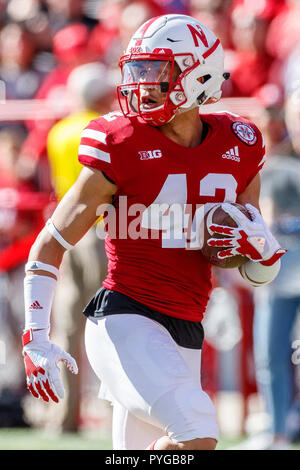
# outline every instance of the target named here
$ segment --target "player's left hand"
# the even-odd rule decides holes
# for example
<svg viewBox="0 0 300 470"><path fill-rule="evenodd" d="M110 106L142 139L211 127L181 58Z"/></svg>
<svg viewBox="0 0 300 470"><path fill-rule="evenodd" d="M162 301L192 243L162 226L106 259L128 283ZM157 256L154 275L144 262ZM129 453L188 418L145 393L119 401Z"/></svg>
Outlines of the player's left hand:
<svg viewBox="0 0 300 470"><path fill-rule="evenodd" d="M222 209L229 214L232 219L236 222L237 227L230 227L214 224L209 227L212 232L226 236L229 238L212 238L207 241L207 245L227 248L219 251L217 256L221 259L223 259L237 255L241 255L246 257L255 262L259 262L264 265L271 266L286 253L287 250L283 249L272 234L264 221L260 213L255 207L250 204L246 204L245 206L250 214L252 220L248 219L244 214L233 205L229 203L222 203Z"/></svg>

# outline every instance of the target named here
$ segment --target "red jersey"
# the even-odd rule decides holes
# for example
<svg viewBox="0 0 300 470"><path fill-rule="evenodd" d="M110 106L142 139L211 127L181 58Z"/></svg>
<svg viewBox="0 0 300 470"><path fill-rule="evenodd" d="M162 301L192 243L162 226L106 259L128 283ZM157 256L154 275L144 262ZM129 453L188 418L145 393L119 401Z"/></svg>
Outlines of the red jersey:
<svg viewBox="0 0 300 470"><path fill-rule="evenodd" d="M235 202L238 195L244 191L263 165L265 151L262 135L255 125L238 116L224 112L202 115L201 119L207 123L209 130L203 142L195 148L188 148L171 141L156 128L148 125L138 118L128 119L120 113L111 113L91 121L82 134L79 156L80 163L100 170L118 185L113 205L118 223L116 237L108 232L105 243L108 260L108 274L102 286L126 295L166 315L193 321L201 321L207 304L211 287L211 266L201 254L201 241L198 237L199 225L204 216L203 208L209 208L208 203L225 202ZM141 230L133 234L132 229L137 227ZM124 223L128 231L124 234Z"/></svg>

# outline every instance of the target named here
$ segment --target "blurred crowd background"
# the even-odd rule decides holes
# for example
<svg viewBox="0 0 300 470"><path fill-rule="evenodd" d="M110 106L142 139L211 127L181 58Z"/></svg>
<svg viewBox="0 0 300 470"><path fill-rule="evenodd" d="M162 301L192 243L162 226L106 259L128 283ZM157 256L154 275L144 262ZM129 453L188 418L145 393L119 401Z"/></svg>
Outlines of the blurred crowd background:
<svg viewBox="0 0 300 470"><path fill-rule="evenodd" d="M203 106L202 113L225 109L252 119L263 132L268 159L262 174L262 210L265 218L289 253L282 259L283 268L277 280L266 288L251 289L235 271L215 271L215 286L205 320L206 338L203 357L203 387L211 394L220 410L221 432L237 432L260 437L255 446L276 445L286 447L300 440L300 375L297 360L292 360L300 333L297 316L300 299L300 43L300 1L282 0L0 0L0 311L0 336L2 356L0 360L0 427L20 426L49 427L64 431L76 431L93 427L98 429L109 427L110 411L97 400L97 385L84 356L82 307L105 276L106 264L103 243L92 231L72 254L65 257L53 311L53 336L76 357L81 369L79 377L65 377L67 397L63 404L50 406L33 400L26 391L20 337L23 327L23 286L24 266L31 244L60 199L75 180L80 170L77 154L81 131L93 117L119 109L114 86L120 81L118 60L136 28L149 18L166 13L184 13L195 17L210 27L221 40L225 53L225 69L232 75L223 88L223 99L219 104ZM223 406L222 395L235 397Z"/></svg>

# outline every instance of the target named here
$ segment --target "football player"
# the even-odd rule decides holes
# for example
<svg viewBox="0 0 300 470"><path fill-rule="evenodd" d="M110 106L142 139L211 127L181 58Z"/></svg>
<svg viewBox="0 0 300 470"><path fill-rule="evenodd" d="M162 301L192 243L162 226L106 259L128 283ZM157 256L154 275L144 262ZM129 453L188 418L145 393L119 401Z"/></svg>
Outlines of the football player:
<svg viewBox="0 0 300 470"><path fill-rule="evenodd" d="M116 232L107 229L106 250L108 261L108 277L83 312L87 317L85 342L88 358L101 383L100 396L113 404L113 449L158 449L191 450L214 449L218 440L218 428L214 404L200 386L200 366L203 329L201 322L211 290L211 266L201 254L201 236L193 237L191 227L197 235L205 212L220 202L237 223L235 230L215 225L212 231L226 235L219 256L226 257L241 254L249 258L240 271L242 276L255 286L272 281L279 269L283 251L261 218L258 208L260 182L259 173L266 157L262 135L253 123L231 113L199 114L203 105L220 99L222 82L229 76L223 71L223 51L219 40L206 26L191 17L173 14L154 18L143 24L133 36L124 55L120 59L122 82L117 88L122 112L117 112L92 120L83 132L79 149L79 161L85 165L76 182L59 204L32 247L26 268L25 287L25 329L23 337L25 363L28 388L35 397L56 402L65 395L57 364L61 360L76 374L76 361L49 339L50 311L60 264L65 251L72 248L90 228L106 205L115 210ZM246 205L252 216L252 222L229 203L237 201Z"/></svg>

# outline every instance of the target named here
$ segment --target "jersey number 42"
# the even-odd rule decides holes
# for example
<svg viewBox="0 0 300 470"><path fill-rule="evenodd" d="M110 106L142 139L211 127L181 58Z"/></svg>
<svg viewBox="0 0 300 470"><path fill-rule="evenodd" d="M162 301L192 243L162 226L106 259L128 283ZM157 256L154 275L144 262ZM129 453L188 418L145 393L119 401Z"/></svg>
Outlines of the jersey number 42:
<svg viewBox="0 0 300 470"><path fill-rule="evenodd" d="M195 204L188 204L188 187L186 174L169 174L166 179L158 195L151 205L143 212L142 217L141 226L146 229L158 230L162 230L162 248L169 248L201 249L203 245L203 220L206 213L210 210L212 206L219 202L235 202L237 194L237 182L232 174L226 174L210 173L200 180L199 189L199 196L204 199L205 203ZM222 190L222 200L220 200L220 195L217 190Z"/></svg>

